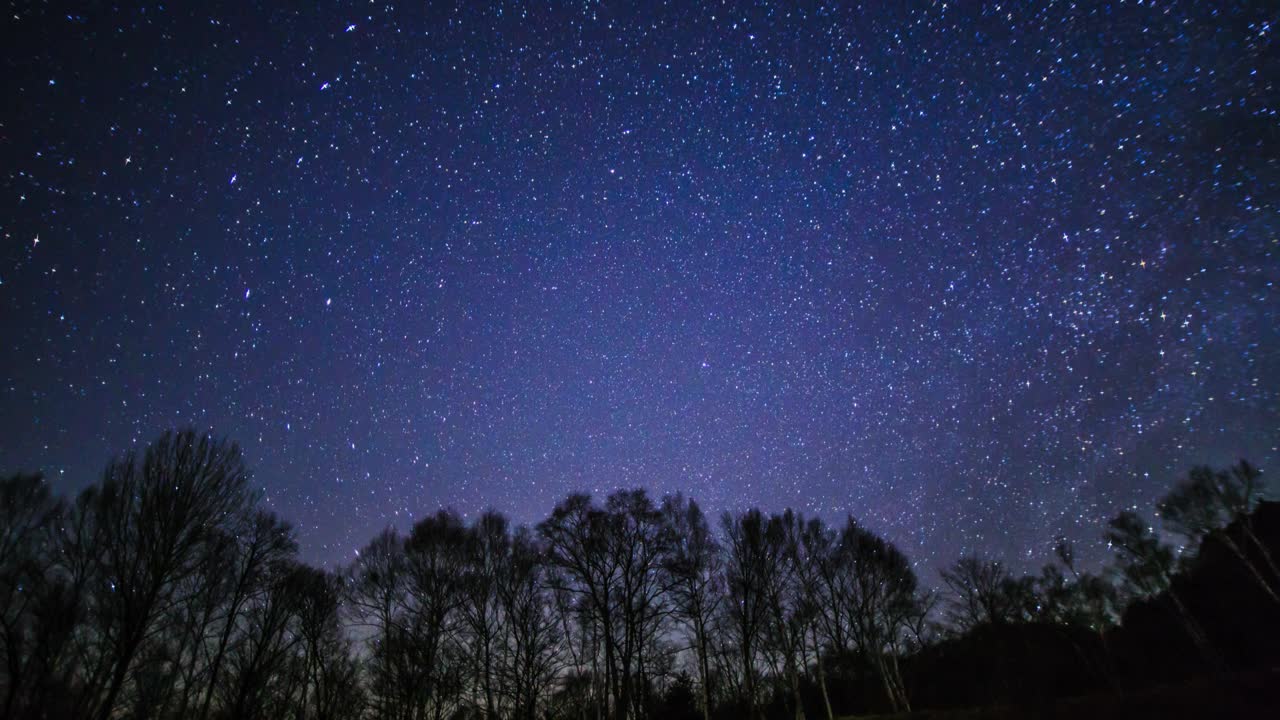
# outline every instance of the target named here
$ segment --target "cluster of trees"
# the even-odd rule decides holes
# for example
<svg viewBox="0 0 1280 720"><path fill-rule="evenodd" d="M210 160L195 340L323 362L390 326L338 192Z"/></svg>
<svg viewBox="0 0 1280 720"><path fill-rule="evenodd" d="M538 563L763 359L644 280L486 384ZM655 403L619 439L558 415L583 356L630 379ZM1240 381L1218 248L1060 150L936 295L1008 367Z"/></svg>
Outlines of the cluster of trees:
<svg viewBox="0 0 1280 720"><path fill-rule="evenodd" d="M0 640L4 669L0 675L1 713L5 718L222 717L353 717L361 704L359 662L341 616L345 591L340 577L298 563L291 527L260 507L237 447L190 431L163 435L140 455L130 452L108 464L100 481L69 502L53 497L40 476L19 475L0 482Z"/></svg>
<svg viewBox="0 0 1280 720"><path fill-rule="evenodd" d="M406 537L390 529L372 541L349 567L327 572L300 563L291 527L261 507L236 446L185 430L164 435L144 450L110 461L101 480L70 501L55 497L39 476L19 475L0 481L0 718L393 718L397 720L460 718L612 718L808 717L1004 699L999 692L939 695L937 677L973 662L1001 633L1018 632L1022 648L1041 636L1084 678L1074 691L1123 682L1127 640L1117 627L1125 608L1147 608L1140 633L1182 632L1197 668L1219 669L1241 660L1223 650L1222 633L1207 627L1191 570L1200 557L1218 553L1265 603L1280 601L1274 525L1259 522L1260 474L1244 462L1228 471L1194 470L1159 506L1166 528L1184 538L1188 552L1178 553L1132 512L1119 514L1107 531L1118 558L1106 576L1078 569L1070 544L1058 543L1056 560L1037 575L1017 577L996 561L966 556L942 572L939 591L925 586L902 551L851 518L837 526L794 512L724 514L713 522L693 500L676 494L657 501L641 490L619 491L600 501L572 494L536 527L514 527L493 511L469 523L447 509L418 521Z"/></svg>

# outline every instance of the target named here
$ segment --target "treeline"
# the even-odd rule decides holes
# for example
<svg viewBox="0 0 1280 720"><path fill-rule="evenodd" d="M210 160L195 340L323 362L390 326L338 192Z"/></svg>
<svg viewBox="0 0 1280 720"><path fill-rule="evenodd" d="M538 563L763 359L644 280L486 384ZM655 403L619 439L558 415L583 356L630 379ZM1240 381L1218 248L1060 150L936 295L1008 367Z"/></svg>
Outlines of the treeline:
<svg viewBox="0 0 1280 720"><path fill-rule="evenodd" d="M1014 576L998 561L966 556L942 571L937 591L921 580L903 551L851 518L836 526L789 510L770 514L757 510L710 519L694 500L676 494L656 501L641 490L619 491L599 500L572 494L536 527L514 527L496 511L467 522L449 509L421 519L406 536L387 529L338 572L302 564L291 527L262 507L235 445L185 430L165 434L140 453L129 452L109 463L100 481L70 500L55 497L40 476L19 475L0 481L0 718L312 719L578 718L582 720L807 717L997 703L1042 702L1083 692L1131 689L1169 680L1265 666L1277 660L1280 524L1275 505L1261 502L1261 474L1244 462L1223 472L1198 467L1174 487L1157 508L1165 529L1187 549L1179 553L1132 511L1120 513L1105 531L1116 561L1100 575L1078 568L1070 544L1058 542L1055 559L1036 575Z"/></svg>

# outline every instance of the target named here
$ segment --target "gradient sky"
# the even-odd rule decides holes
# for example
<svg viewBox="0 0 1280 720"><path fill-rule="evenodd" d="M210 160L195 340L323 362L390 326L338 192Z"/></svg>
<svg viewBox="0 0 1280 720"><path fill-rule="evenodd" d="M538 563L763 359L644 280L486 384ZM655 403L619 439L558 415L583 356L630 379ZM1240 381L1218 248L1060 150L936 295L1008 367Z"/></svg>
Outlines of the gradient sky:
<svg viewBox="0 0 1280 720"><path fill-rule="evenodd" d="M387 523L401 527L445 504L471 514L489 506L534 523L568 492L636 486L692 493L708 510L792 507L838 520L850 512L932 569L969 550L1039 565L1062 532L1097 557L1103 521L1123 506L1144 509L1190 464L1249 458L1267 470L1280 462L1280 26L1274 4L1127 2L833 4L635 3L514 4L324 3L301 10L187 2L120 8L94 3L18 3L5 14L0 152L0 323L7 346L0 372L0 471L42 469L68 493L92 482L109 455L187 423L239 440L271 507L296 524L306 559L342 563Z"/></svg>

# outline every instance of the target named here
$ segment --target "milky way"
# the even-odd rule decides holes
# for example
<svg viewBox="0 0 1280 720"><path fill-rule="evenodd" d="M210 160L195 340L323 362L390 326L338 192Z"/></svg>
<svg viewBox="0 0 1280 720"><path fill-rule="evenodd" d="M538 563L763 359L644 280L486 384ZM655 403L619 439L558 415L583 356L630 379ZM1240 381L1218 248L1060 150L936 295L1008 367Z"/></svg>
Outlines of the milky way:
<svg viewBox="0 0 1280 720"><path fill-rule="evenodd" d="M302 12L199 3L72 11L23 2L4 17L0 304L6 345L0 399L0 470L40 469L68 493L93 481L108 456L188 423L239 440L271 507L296 524L305 558L339 564L388 523L401 527L445 504L471 514L492 505L522 522L537 522L565 493L643 485L656 494L684 489L712 510L789 506L838 520L849 512L896 541L925 568L973 550L1038 565L1060 532L1100 557L1100 524L1124 506L1144 510L1189 465L1247 458L1269 470L1280 462L1280 59L1275 8L1234 3L876 3L807 7L674 3L653 10L584 2L547 9L512 4L419 10L418 3L337 5Z"/></svg>

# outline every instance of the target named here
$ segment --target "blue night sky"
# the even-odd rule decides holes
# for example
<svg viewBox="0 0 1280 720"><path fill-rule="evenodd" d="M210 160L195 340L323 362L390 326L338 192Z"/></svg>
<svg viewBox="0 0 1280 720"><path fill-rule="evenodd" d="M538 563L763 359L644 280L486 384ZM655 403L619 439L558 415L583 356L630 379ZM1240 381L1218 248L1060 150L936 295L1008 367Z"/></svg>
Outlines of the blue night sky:
<svg viewBox="0 0 1280 720"><path fill-rule="evenodd" d="M1039 565L1059 532L1099 558L1102 522L1124 506L1144 510L1191 464L1247 458L1269 470L1280 462L1280 27L1274 5L1223 2L750 4L577 2L572 4L308 3L301 10L214 3L124 6L19 2L4 14L4 109L0 113L0 317L6 349L0 376L0 472L41 469L67 493L93 482L109 456L186 423L239 440L271 507L296 524L305 559L342 563L378 531L449 505L470 514L491 506L534 523L568 492L637 486L690 493L710 510L792 507L838 520L850 512L932 569L969 550Z"/></svg>

